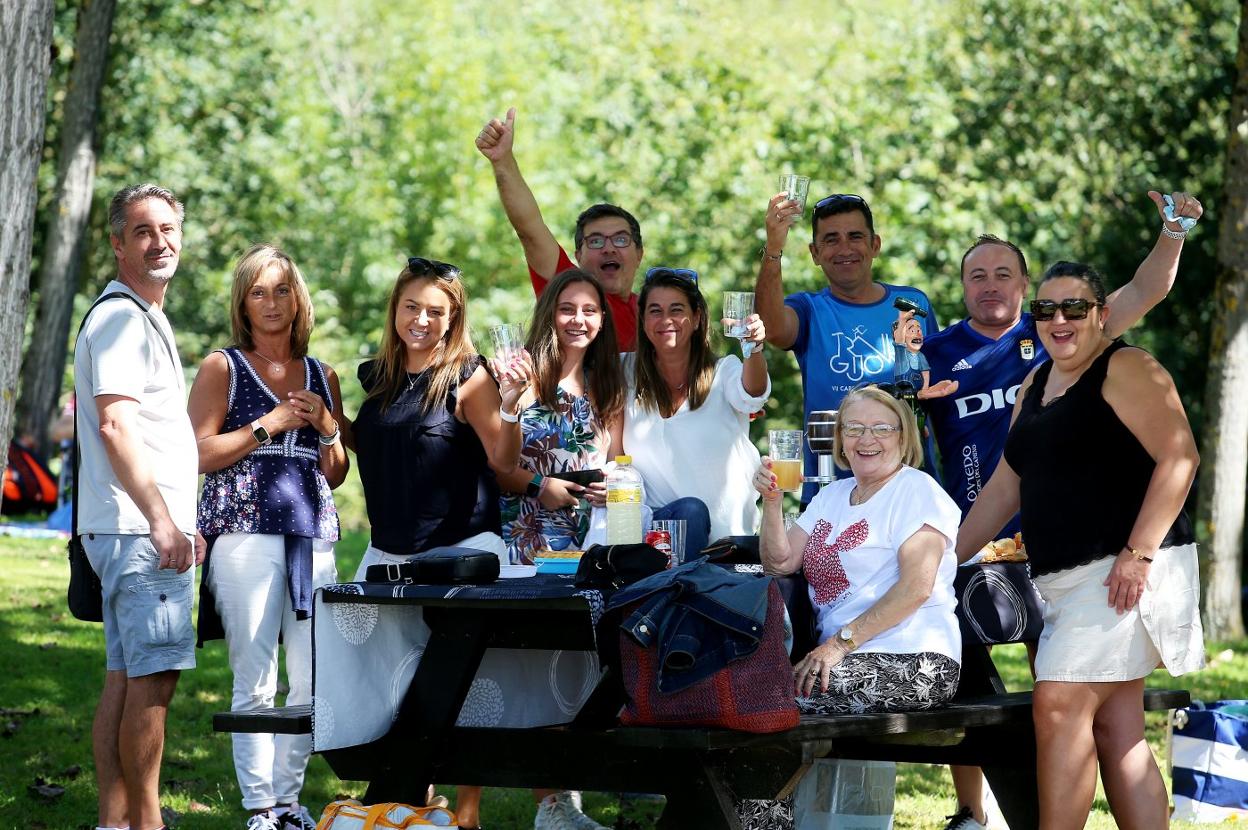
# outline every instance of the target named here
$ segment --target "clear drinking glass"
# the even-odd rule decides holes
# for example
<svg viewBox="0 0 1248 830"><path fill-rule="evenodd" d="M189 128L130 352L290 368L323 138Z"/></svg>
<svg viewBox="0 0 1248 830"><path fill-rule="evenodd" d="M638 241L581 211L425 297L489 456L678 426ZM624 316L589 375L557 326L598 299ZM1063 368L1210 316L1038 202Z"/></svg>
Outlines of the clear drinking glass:
<svg viewBox="0 0 1248 830"><path fill-rule="evenodd" d="M802 485L802 449L804 434L801 430L769 430L769 453L772 463L772 472L776 475L778 489L788 492L800 492Z"/></svg>
<svg viewBox="0 0 1248 830"><path fill-rule="evenodd" d="M747 333L745 319L754 313L755 292L736 292L730 291L723 294L723 317L724 335L731 338L744 339Z"/></svg>
<svg viewBox="0 0 1248 830"><path fill-rule="evenodd" d="M796 223L801 217L804 212L809 190L810 178L791 173L778 176L781 190L787 193L789 199L799 202L799 211L791 217L791 222Z"/></svg>
<svg viewBox="0 0 1248 830"><path fill-rule="evenodd" d="M651 531L659 530L668 532L671 545L669 560L669 567L676 567L684 562L684 556L686 525L686 520L653 520L650 526Z"/></svg>
<svg viewBox="0 0 1248 830"><path fill-rule="evenodd" d="M524 336L523 327L519 324L512 323L493 326L489 330L494 356L502 363L507 364L520 353L524 346Z"/></svg>

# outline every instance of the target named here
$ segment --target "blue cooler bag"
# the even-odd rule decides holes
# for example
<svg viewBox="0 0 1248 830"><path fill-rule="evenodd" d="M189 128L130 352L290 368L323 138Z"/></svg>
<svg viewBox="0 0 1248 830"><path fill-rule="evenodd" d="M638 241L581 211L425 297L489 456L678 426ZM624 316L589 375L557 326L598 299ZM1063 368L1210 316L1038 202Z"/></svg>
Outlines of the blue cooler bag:
<svg viewBox="0 0 1248 830"><path fill-rule="evenodd" d="M1189 707L1174 712L1171 749L1174 810L1172 819L1199 822L1219 822L1229 818L1248 818L1248 700L1226 700L1209 703L1195 702Z"/></svg>

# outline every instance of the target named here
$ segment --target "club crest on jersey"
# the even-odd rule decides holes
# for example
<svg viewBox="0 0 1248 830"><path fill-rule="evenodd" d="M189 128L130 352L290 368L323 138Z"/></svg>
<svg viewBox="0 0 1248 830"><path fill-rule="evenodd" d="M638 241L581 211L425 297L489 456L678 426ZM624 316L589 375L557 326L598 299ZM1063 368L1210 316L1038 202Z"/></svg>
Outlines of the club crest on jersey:
<svg viewBox="0 0 1248 830"><path fill-rule="evenodd" d="M1034 341L1028 338L1019 340L1020 355L1023 360L1030 361L1034 359L1035 353Z"/></svg>

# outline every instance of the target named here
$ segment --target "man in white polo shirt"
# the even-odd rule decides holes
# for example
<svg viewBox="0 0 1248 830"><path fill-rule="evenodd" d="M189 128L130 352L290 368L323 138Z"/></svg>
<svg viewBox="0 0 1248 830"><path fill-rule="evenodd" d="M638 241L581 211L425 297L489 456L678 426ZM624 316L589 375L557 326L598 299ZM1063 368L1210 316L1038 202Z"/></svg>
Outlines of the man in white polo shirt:
<svg viewBox="0 0 1248 830"><path fill-rule="evenodd" d="M169 324L162 311L166 290L177 268L181 249L183 208L171 192L152 184L127 187L115 195L109 208L110 239L119 270L86 318L75 345L75 373L80 461L78 529L84 549L103 586L107 676L92 728L101 828L162 829L158 796L166 712L181 670L195 667L194 634L191 618L194 565L203 560L203 547L195 529L198 452L185 401L185 381Z"/></svg>

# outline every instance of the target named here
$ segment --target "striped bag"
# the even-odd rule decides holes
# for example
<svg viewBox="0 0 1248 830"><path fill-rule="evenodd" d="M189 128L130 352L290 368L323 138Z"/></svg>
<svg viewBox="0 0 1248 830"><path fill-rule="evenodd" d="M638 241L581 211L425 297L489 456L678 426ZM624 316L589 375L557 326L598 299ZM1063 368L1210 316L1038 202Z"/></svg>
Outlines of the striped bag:
<svg viewBox="0 0 1248 830"><path fill-rule="evenodd" d="M353 799L331 802L325 809L317 825L317 830L395 830L410 828L434 826L441 827L456 827L456 818L454 813L442 806L416 807L399 803L388 803L366 806Z"/></svg>
<svg viewBox="0 0 1248 830"><path fill-rule="evenodd" d="M1248 700L1225 700L1206 703L1194 701L1190 707L1176 710L1172 721L1171 754L1174 809L1172 819L1199 822L1219 822L1229 818L1248 818Z"/></svg>

